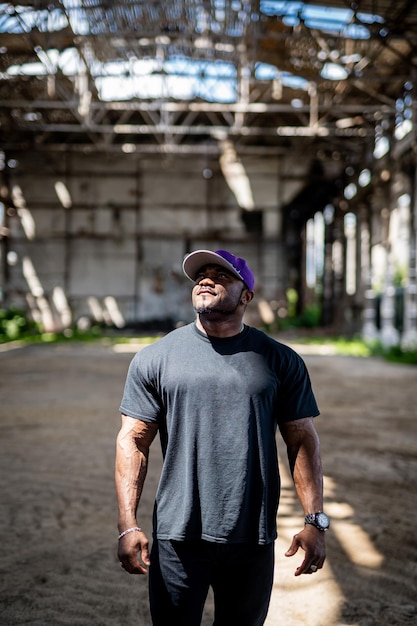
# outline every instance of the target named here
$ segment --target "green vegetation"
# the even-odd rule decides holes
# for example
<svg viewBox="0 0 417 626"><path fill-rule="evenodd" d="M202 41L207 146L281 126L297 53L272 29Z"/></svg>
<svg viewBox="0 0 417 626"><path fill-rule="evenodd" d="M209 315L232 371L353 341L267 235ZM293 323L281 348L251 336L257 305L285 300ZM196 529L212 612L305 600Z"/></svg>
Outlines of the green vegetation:
<svg viewBox="0 0 417 626"><path fill-rule="evenodd" d="M305 306L302 313L297 314L298 295L295 289L289 288L286 293L287 301L287 317L280 320L280 327L293 328L314 328L319 326L321 317L321 305L314 303Z"/></svg>
<svg viewBox="0 0 417 626"><path fill-rule="evenodd" d="M0 310L0 344L14 341L18 341L24 344L33 343L52 343L74 341L90 342L97 341L102 341L110 345L116 343L128 343L133 341L136 343L149 343L158 339L160 335L134 337L130 336L122 335L121 331L115 330L110 327L99 325L93 325L85 330L81 330L75 327L67 329L61 332L44 332L40 325L28 319L23 312L16 309Z"/></svg>
<svg viewBox="0 0 417 626"><path fill-rule="evenodd" d="M19 310L12 308L10 309L0 309L0 342L11 341L19 339L23 337L34 337L40 334L38 326L35 322L28 320L26 316Z"/></svg>
<svg viewBox="0 0 417 626"><path fill-rule="evenodd" d="M404 349L400 346L393 346L389 348L384 348L380 342L375 342L370 345L371 353L374 356L380 356L387 360L391 362L407 364L417 365L417 348L411 349Z"/></svg>
<svg viewBox="0 0 417 626"><path fill-rule="evenodd" d="M335 337L331 338L327 337L314 337L310 338L302 337L297 339L297 343L307 345L328 346L332 348L335 354L360 357L369 357L374 355L372 346L358 338L351 339L343 337Z"/></svg>
<svg viewBox="0 0 417 626"><path fill-rule="evenodd" d="M406 350L398 346L387 348L382 345L379 341L367 342L359 338L331 337L314 337L310 338L302 337L295 340L300 344L309 345L328 346L332 348L335 354L360 357L381 357L391 362L407 364L417 365L417 349Z"/></svg>
<svg viewBox="0 0 417 626"><path fill-rule="evenodd" d="M50 343L74 341L101 341L111 345L117 343L150 343L157 340L162 333L148 334L146 336L130 335L125 334L121 331L98 325L93 325L87 330L80 330L76 328L68 329L60 333L43 332L38 324L28 319L22 312L15 309L5 310L0 309L0 343L19 341L23 343ZM329 346L335 354L359 357L380 357L392 362L417 365L417 348L406 350L398 346L386 348L379 342L366 342L359 338L333 337L320 336L316 334L312 337L303 336L303 331L315 328L315 333L319 333L320 329L315 325L317 312L313 309L308 312L307 324L301 321L288 327L297 335L296 339L297 343L308 345Z"/></svg>

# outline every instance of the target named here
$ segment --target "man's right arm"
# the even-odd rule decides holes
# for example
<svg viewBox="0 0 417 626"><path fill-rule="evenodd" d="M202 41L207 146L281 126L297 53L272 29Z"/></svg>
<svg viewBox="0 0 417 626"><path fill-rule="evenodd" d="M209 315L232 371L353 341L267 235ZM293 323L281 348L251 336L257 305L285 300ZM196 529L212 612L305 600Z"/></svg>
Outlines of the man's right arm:
<svg viewBox="0 0 417 626"><path fill-rule="evenodd" d="M136 514L147 472L149 449L158 429L158 424L146 422L122 414L122 426L117 436L116 449L115 480L119 511L118 529L120 533L128 529L138 527ZM149 567L149 543L144 531L134 531L126 534L119 540L118 555L120 561L125 570L133 574L144 574L148 571L142 564ZM142 563L137 558L140 551Z"/></svg>

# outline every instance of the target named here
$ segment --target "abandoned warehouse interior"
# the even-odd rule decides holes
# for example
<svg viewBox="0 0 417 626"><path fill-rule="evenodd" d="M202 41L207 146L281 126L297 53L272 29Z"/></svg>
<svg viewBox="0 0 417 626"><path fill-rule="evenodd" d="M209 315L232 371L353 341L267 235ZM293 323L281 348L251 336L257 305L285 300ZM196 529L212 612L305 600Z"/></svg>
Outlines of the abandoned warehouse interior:
<svg viewBox="0 0 417 626"><path fill-rule="evenodd" d="M49 331L97 323L119 328L169 328L192 319L188 282L180 272L183 255L195 248L226 248L247 259L257 277L255 306L247 313L251 323L276 329L292 316L316 312L319 325L337 332L379 339L386 345L417 345L416 224L416 123L417 5L406 0L284 2L260 0L169 0L165 2L123 0L114 4L101 0L20 1L0 3L0 127L1 307L26 310Z"/></svg>

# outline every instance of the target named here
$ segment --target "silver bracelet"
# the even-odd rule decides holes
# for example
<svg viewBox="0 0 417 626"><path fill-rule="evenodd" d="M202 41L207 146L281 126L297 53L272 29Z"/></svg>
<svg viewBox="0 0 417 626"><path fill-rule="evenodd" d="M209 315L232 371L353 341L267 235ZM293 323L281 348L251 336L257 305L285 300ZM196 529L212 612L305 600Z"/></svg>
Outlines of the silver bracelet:
<svg viewBox="0 0 417 626"><path fill-rule="evenodd" d="M136 531L142 532L142 528L138 527L132 527L125 530L119 534L118 539L119 540L129 533Z"/></svg>

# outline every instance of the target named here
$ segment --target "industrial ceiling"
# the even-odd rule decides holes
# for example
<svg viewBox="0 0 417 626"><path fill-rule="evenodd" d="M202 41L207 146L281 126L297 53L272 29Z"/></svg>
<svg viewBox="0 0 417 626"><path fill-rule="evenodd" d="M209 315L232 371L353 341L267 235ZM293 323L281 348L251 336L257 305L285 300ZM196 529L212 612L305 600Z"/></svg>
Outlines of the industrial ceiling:
<svg viewBox="0 0 417 626"><path fill-rule="evenodd" d="M284 2L251 0L177 0L153 1L66 0L28 1L0 3L0 149L10 156L32 149L50 151L217 154L220 140L232 140L237 152L251 154L281 153L291 149L336 152L357 160L374 147L375 136L413 117L413 91L417 61L417 4L412 0L381 0Z"/></svg>

